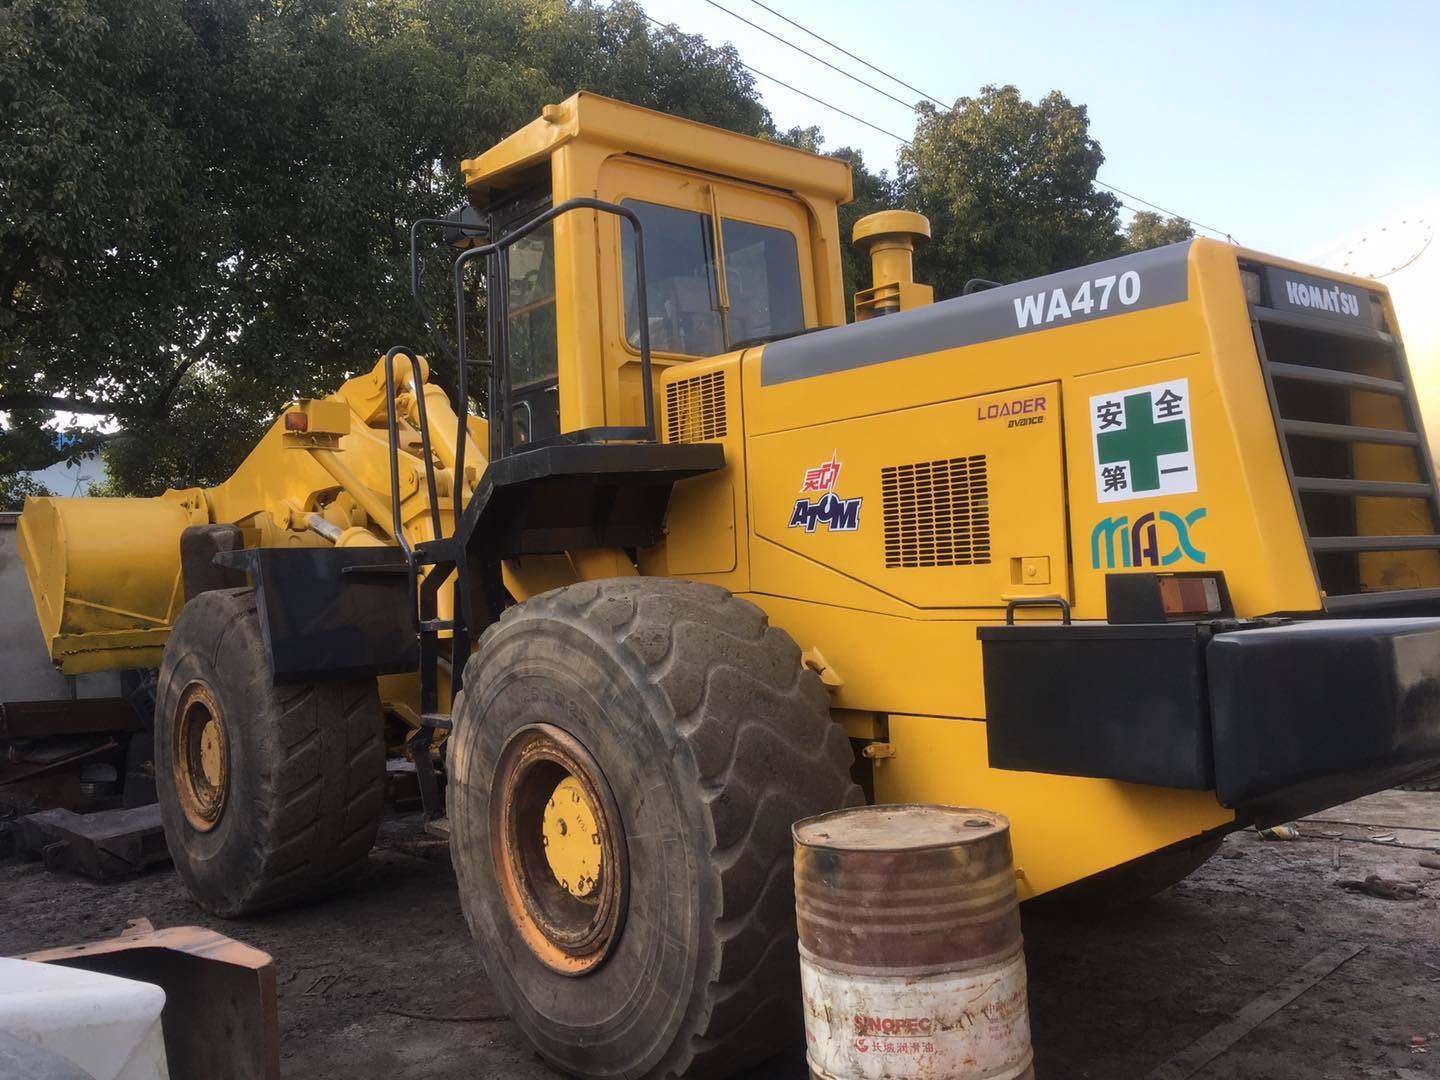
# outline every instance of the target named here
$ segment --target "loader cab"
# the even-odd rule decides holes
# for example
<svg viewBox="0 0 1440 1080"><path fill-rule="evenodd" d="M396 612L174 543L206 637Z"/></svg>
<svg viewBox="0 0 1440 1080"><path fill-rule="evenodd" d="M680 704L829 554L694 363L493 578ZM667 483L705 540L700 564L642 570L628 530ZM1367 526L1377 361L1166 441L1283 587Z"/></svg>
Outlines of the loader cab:
<svg viewBox="0 0 1440 1080"><path fill-rule="evenodd" d="M588 94L578 93L477 158L462 162L470 203L488 216L490 236L498 240L550 208L575 197L592 197L623 206L637 216L644 240L645 294L652 361L657 370L845 322L836 208L851 197L848 164ZM504 264L490 266L489 296L506 289L504 326L490 304L490 338L509 354L509 450L562 439L605 439L610 431L639 425L643 416L637 271L632 224L623 218L590 210L569 211L513 245Z"/></svg>

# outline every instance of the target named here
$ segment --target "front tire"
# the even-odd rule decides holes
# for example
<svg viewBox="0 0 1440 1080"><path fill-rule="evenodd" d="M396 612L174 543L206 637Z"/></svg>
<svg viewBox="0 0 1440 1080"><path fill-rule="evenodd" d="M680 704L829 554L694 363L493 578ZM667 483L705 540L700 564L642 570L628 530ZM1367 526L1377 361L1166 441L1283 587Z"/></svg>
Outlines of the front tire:
<svg viewBox="0 0 1440 1080"><path fill-rule="evenodd" d="M203 592L185 605L168 639L156 693L155 774L165 836L175 867L194 899L207 911L228 919L308 901L337 888L359 872L374 841L383 808L384 757L381 705L374 679L274 687L252 589Z"/></svg>
<svg viewBox="0 0 1440 1080"><path fill-rule="evenodd" d="M559 1069L592 1077L726 1076L802 1042L790 826L798 818L862 801L848 774L853 757L818 678L802 666L797 646L757 608L719 588L679 580L631 578L567 586L512 608L485 635L467 670L449 750L451 847L463 906L496 993L533 1044ZM562 823L557 806L575 809Z"/></svg>

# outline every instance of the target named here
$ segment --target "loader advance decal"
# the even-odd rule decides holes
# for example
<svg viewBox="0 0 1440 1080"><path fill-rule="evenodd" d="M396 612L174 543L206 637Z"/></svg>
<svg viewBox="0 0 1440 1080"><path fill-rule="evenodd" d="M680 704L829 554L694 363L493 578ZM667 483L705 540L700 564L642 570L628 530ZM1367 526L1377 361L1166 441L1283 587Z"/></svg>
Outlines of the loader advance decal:
<svg viewBox="0 0 1440 1080"><path fill-rule="evenodd" d="M1090 397L1090 413L1097 499L1102 503L1149 497L1192 493L1198 490L1193 443L1188 379L1180 379Z"/></svg>
<svg viewBox="0 0 1440 1080"><path fill-rule="evenodd" d="M843 499L834 490L842 466L833 452L830 461L806 470L800 491L801 497L795 501L788 528L802 528L808 533L814 533L819 525L832 532L853 531L858 529L862 498Z"/></svg>

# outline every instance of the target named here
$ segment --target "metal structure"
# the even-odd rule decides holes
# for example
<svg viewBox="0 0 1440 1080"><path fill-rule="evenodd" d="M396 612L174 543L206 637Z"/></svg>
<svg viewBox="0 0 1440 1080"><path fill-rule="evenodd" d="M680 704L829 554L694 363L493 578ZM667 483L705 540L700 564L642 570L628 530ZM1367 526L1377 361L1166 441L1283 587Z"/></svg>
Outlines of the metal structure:
<svg viewBox="0 0 1440 1080"><path fill-rule="evenodd" d="M852 196L845 163L580 93L463 166L469 205L411 228L412 287L424 324L437 327L420 287L422 238L439 229L459 250L450 274L459 338L441 343L451 394L415 347L399 345L328 397L292 403L227 482L141 500L34 499L21 519L20 541L45 639L62 671L162 664L157 700L157 770L167 835L180 875L209 910L233 916L327 892L359 872L379 820L384 748L413 757L427 810L445 812L467 918L513 1019L558 1067L587 1075L719 1075L786 1043L796 1004L789 823L858 802L993 805L1012 821L1019 900L1100 883L1159 888L1199 863L1227 831L1328 806L1433 767L1440 747L1440 509L1393 308L1379 284L1200 239L1019 283L976 282L938 304L910 274L924 219L888 211L856 225L875 271L847 326L836 208ZM469 411L468 285L483 264L489 357L485 416Z"/></svg>

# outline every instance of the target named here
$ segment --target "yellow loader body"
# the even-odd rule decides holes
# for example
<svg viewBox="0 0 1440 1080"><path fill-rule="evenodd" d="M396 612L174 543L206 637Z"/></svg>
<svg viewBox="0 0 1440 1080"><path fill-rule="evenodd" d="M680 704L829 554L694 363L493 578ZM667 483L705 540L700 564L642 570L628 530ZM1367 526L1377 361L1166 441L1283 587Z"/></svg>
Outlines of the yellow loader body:
<svg viewBox="0 0 1440 1080"><path fill-rule="evenodd" d="M1077 623L1106 624L1115 576L1223 578L1229 619L1316 615L1385 597L1431 599L1440 586L1433 485L1413 451L1421 439L1405 371L1385 370L1356 341L1400 349L1393 313L1383 286L1203 239L936 303L908 278L910 241L876 245L877 282L865 293L861 321L845 327L836 207L851 197L845 164L582 93L463 167L472 202L497 237L536 208L595 198L645 214L655 415L664 442L723 446L724 467L675 483L661 541L650 546L536 551L503 561L504 588L515 601L580 580L641 574L711 582L755 603L792 636L827 688L876 801L987 805L1011 816L1022 899L1249 821L1210 790L992 765L982 628L1053 622L1061 605ZM401 357L395 393L400 445L388 442L384 365L351 380L334 397L290 405L235 475L219 487L142 500L31 500L22 521L22 549L51 654L66 672L155 662L182 598L178 535L189 523L235 523L249 547L393 545L392 498L410 544L436 539L429 513L438 503L445 532L480 483L495 431L472 417L464 477L455 477L454 413L444 394ZM567 433L638 422L645 403L626 223L583 208L556 218L530 247L512 252L507 290L516 406L504 414L516 455ZM416 725L414 679L382 680L387 707ZM429 500L415 390L426 393L438 496ZM1318 362L1295 337L1334 332ZM1329 387L1311 401L1284 380ZM1325 445L1348 454L1328 475ZM681 258L688 243L699 253L693 274ZM1318 415L1338 400L1345 417ZM442 590L440 617L455 614Z"/></svg>

